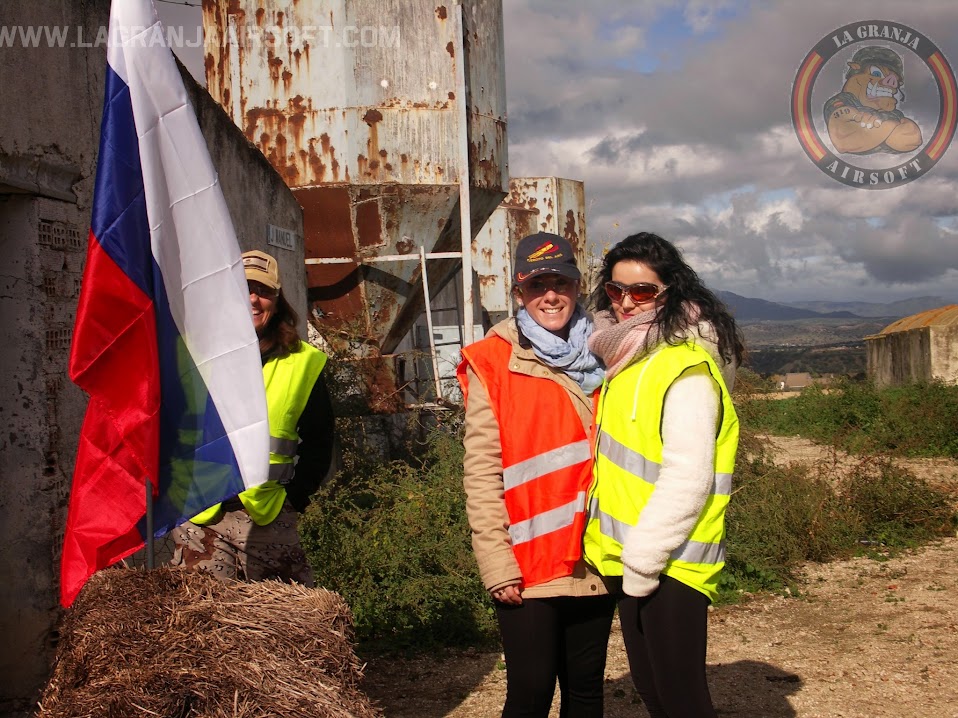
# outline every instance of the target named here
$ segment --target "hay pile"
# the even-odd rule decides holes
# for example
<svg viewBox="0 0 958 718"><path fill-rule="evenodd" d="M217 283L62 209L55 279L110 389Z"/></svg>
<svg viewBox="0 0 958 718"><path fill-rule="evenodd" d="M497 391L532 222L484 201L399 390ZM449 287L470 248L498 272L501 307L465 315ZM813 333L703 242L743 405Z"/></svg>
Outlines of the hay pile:
<svg viewBox="0 0 958 718"><path fill-rule="evenodd" d="M339 594L274 582L253 583L221 582L201 572L163 568L148 572L125 569L102 570L88 582L64 620L53 676L44 692L36 718L125 718L155 716L163 718L257 718L261 717L372 718L382 715L358 689L361 671L351 645L351 614Z"/></svg>

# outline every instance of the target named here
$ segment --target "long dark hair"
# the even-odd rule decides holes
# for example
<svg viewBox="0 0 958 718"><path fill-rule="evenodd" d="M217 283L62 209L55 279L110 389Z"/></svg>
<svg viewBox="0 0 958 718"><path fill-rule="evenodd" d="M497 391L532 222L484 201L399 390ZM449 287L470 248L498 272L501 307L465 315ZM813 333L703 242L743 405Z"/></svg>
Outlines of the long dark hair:
<svg viewBox="0 0 958 718"><path fill-rule="evenodd" d="M685 262L680 251L668 241L653 233L641 232L625 238L612 248L604 258L596 287L591 296L592 304L597 311L611 309L611 302L604 289L605 283L611 280L613 267L621 261L640 262L653 270L668 288L662 296L665 300L652 323L658 328L658 338L674 346L689 339L688 328L700 321L709 322L717 334L718 352L726 362L740 365L745 355L745 348L741 333L726 306L702 282L695 271ZM698 308L699 316L697 320L687 314L690 303Z"/></svg>
<svg viewBox="0 0 958 718"><path fill-rule="evenodd" d="M297 329L298 315L286 299L281 289L275 299L276 307L273 317L259 336L261 355L274 355L283 356L298 351L300 347L300 337Z"/></svg>

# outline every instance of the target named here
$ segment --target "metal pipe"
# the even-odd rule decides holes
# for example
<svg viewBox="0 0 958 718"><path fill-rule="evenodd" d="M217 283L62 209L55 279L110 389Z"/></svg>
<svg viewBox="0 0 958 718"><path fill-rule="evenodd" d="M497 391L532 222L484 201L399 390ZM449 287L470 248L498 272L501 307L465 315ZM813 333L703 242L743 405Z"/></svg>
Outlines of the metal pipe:
<svg viewBox="0 0 958 718"><path fill-rule="evenodd" d="M419 261L419 255L384 255L382 256L370 257L357 260L356 258L346 257L312 258L306 258L304 261L306 265L337 264L354 263L362 264L395 261ZM460 258L463 254L460 252L436 252L424 254L426 259L443 259Z"/></svg>
<svg viewBox="0 0 958 718"><path fill-rule="evenodd" d="M439 367L435 344L435 336L433 332L433 326L431 312L431 304L427 273L426 257L425 248L420 244L420 260L427 327L429 338L430 353L434 377L434 382L437 399L442 400L442 393L439 372Z"/></svg>
<svg viewBox="0 0 958 718"><path fill-rule="evenodd" d="M472 292L473 282L471 220L470 176L468 134L468 115L469 109L466 88L466 70L465 65L463 9L462 0L456 2L456 65L457 101L461 103L461 110L459 114L459 187L462 264L463 318L462 346L466 346L475 342Z"/></svg>
<svg viewBox="0 0 958 718"><path fill-rule="evenodd" d="M146 491L146 566L147 570L155 570L155 550L153 503L153 486L148 476L145 481Z"/></svg>

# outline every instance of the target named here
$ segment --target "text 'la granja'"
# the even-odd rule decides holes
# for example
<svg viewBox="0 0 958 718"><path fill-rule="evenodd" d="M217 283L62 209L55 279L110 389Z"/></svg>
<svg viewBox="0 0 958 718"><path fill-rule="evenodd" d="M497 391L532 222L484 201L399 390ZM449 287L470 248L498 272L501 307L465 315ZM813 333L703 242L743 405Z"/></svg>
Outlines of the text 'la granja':
<svg viewBox="0 0 958 718"><path fill-rule="evenodd" d="M855 30L856 39L847 29L840 35L835 34L832 38L838 48L856 41L880 38L892 40L908 47L917 52L919 43L919 36L909 31L893 25L885 25L870 24L858 26Z"/></svg>

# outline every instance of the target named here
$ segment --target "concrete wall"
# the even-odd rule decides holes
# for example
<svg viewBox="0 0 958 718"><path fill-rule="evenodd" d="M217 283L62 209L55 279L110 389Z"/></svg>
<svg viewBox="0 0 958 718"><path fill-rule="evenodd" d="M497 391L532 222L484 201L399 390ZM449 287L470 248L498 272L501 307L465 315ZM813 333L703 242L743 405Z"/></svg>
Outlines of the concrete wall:
<svg viewBox="0 0 958 718"><path fill-rule="evenodd" d="M949 326L945 327L932 327L930 340L931 344L931 359L933 376L937 379L950 384L958 384L958 326Z"/></svg>
<svg viewBox="0 0 958 718"><path fill-rule="evenodd" d="M76 436L87 400L65 375L85 248L87 216L72 203L26 195L0 195L0 239L4 248L4 270L0 278L0 340L5 352L4 371L0 373L0 424L5 428L0 439L0 604L0 630L5 648L0 653L0 714L17 715L44 682L56 637L58 566L70 479L76 451Z"/></svg>
<svg viewBox="0 0 958 718"><path fill-rule="evenodd" d="M110 0L5 0L0 5L0 24L39 28L68 27L71 33L62 47L48 45L7 47L1 51L0 80L4 101L0 119L0 249L4 269L0 275L0 340L4 349L4 371L0 373L0 421L5 429L0 436L0 633L5 648L0 652L0 715L25 716L45 680L56 637L59 556L69 483L75 457L76 439L87 400L65 374L86 244L106 65L105 49L68 47L82 33L87 40L95 38L98 28L107 24Z"/></svg>
<svg viewBox="0 0 958 718"><path fill-rule="evenodd" d="M86 398L68 379L66 369L89 227L106 64L106 47L69 47L70 43L89 44L108 23L110 0L4 0L0 5L0 25L70 28L64 47L7 47L0 56L0 83L5 101L0 116L0 253L0 340L4 349L4 371L0 373L0 420L5 430L0 435L0 637L0 716L27 716L46 678L57 635L59 559L69 486ZM305 275L303 261L301 208L283 182L209 96L190 79L187 84L224 190L242 248L261 248L279 257L285 292L301 316L305 336ZM266 245L269 224L291 231L297 237L289 250Z"/></svg>
<svg viewBox="0 0 958 718"><path fill-rule="evenodd" d="M931 343L931 327L922 327L905 331L877 336L866 341L867 374L877 384L883 386L892 386L915 382L926 382L932 379Z"/></svg>

